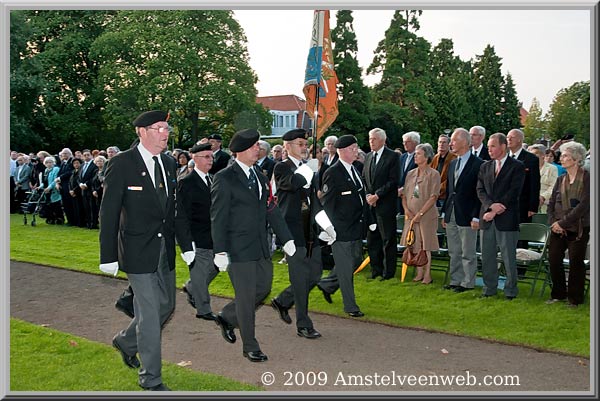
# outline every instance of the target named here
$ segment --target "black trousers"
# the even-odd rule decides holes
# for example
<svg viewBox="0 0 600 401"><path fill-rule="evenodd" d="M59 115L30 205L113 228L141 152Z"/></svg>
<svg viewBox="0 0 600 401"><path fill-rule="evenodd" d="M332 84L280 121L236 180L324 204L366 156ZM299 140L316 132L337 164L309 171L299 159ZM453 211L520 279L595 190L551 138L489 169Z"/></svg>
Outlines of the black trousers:
<svg viewBox="0 0 600 401"><path fill-rule="evenodd" d="M372 277L381 276L385 278L391 278L395 276L397 261L397 232L396 234L397 223L395 214L391 215L375 215L376 219L377 227L374 231L367 230L367 242L368 252L370 259L370 263L372 267Z"/></svg>
<svg viewBox="0 0 600 401"><path fill-rule="evenodd" d="M563 299L568 298L568 301L573 304L584 304L586 268L584 263L589 234L590 227L585 227L582 236L578 241L576 238L576 233L569 232L565 237L552 232L550 238L549 247L549 264L552 281L552 288L551 297L555 299ZM563 259L568 248L569 259L568 288L564 270Z"/></svg>

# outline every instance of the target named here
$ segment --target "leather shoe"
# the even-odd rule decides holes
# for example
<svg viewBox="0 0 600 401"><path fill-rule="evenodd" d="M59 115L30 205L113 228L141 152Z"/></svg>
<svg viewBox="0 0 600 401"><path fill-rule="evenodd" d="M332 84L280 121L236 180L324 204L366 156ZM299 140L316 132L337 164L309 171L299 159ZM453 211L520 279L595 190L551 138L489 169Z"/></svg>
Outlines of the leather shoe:
<svg viewBox="0 0 600 401"><path fill-rule="evenodd" d="M266 354L264 354L261 350L257 351L243 352L243 356L245 357L252 362L264 362L268 360L268 358Z"/></svg>
<svg viewBox="0 0 600 401"><path fill-rule="evenodd" d="M383 281L384 281L392 279L394 277L387 277L383 276L378 280Z"/></svg>
<svg viewBox="0 0 600 401"><path fill-rule="evenodd" d="M485 294L481 294L479 298L483 298L481 299L486 298L495 297L495 295Z"/></svg>
<svg viewBox="0 0 600 401"><path fill-rule="evenodd" d="M350 312L348 312L348 315L352 317L363 317L364 315L364 313L359 310L358 311Z"/></svg>
<svg viewBox="0 0 600 401"><path fill-rule="evenodd" d="M113 347L117 349L120 352L122 359L126 366L130 368L135 369L140 368L140 363L136 355L131 356L127 355L117 342L116 338L117 337L113 338L112 343Z"/></svg>
<svg viewBox="0 0 600 401"><path fill-rule="evenodd" d="M210 313L202 314L196 314L196 318L197 318L210 321L215 321L217 320L217 316L212 312L208 312Z"/></svg>
<svg viewBox="0 0 600 401"><path fill-rule="evenodd" d="M383 277L382 274L372 274L371 277L371 279L374 279L378 277Z"/></svg>
<svg viewBox="0 0 600 401"><path fill-rule="evenodd" d="M288 312L289 309L284 307L277 301L274 297L271 301L271 305L278 313L281 320L287 324L291 324L292 320Z"/></svg>
<svg viewBox="0 0 600 401"><path fill-rule="evenodd" d="M448 284L448 285L443 286L443 289L448 290L455 290L461 286L457 285Z"/></svg>
<svg viewBox="0 0 600 401"><path fill-rule="evenodd" d="M194 308L196 308L195 300L193 297L193 296L188 290L184 284L183 288L183 292L186 293L188 303Z"/></svg>
<svg viewBox="0 0 600 401"><path fill-rule="evenodd" d="M129 317L134 318L133 297L134 296L127 288L118 298L115 304L115 308L125 314Z"/></svg>
<svg viewBox="0 0 600 401"><path fill-rule="evenodd" d="M315 339L321 337L321 334L313 328L298 328L297 331L297 335L308 339Z"/></svg>
<svg viewBox="0 0 600 401"><path fill-rule="evenodd" d="M332 302L331 294L325 291L323 288L318 285L316 286L322 291L324 298L327 303L332 304L333 300Z"/></svg>
<svg viewBox="0 0 600 401"><path fill-rule="evenodd" d="M511 301L517 297L513 296L505 296L505 299L509 301Z"/></svg>
<svg viewBox="0 0 600 401"><path fill-rule="evenodd" d="M160 384L150 387L139 386L146 391L171 391L171 389L162 383L161 382Z"/></svg>
<svg viewBox="0 0 600 401"><path fill-rule="evenodd" d="M458 286L452 290L457 293L461 293L466 291L473 290L473 288L468 288L460 286Z"/></svg>
<svg viewBox="0 0 600 401"><path fill-rule="evenodd" d="M230 343L235 343L236 341L236 337L233 326L231 325L219 314L220 315L217 315L216 323L220 326L222 335L225 340Z"/></svg>

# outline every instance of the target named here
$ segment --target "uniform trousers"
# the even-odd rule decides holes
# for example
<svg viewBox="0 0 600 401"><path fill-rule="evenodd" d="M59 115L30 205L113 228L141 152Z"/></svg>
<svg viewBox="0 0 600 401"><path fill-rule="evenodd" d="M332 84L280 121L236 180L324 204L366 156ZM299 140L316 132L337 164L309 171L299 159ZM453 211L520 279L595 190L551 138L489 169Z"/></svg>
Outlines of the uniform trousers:
<svg viewBox="0 0 600 401"><path fill-rule="evenodd" d="M191 293L195 301L197 314L204 315L212 312L210 302L209 285L218 274L218 270L216 269L213 261L214 255L212 249L208 249L196 248L194 263L193 267L190 271L190 278L185 285L187 291Z"/></svg>
<svg viewBox="0 0 600 401"><path fill-rule="evenodd" d="M243 344L243 352L253 352L260 351L260 347L255 337L255 310L261 305L263 300L268 296L271 290L273 275L273 266L271 260L264 258L256 261L244 262L234 262L229 265L228 270L229 276L235 291L235 298L223 308L221 315L228 323L235 327L239 328Z"/></svg>
<svg viewBox="0 0 600 401"><path fill-rule="evenodd" d="M284 307L288 309L295 304L296 314L296 324L298 328L313 328L313 324L308 315L308 300L310 291L317 285L321 278L322 272L322 258L320 246L317 244L313 246L311 257L306 256L307 247L297 247L296 253L292 256L287 256L286 258L288 265L289 277L291 285L282 291L275 299Z"/></svg>
<svg viewBox="0 0 600 401"><path fill-rule="evenodd" d="M482 272L484 284L483 291L483 295L495 295L497 291L499 274L498 270L497 253L499 248L506 272L506 279L504 287L504 295L510 297L516 297L518 294L517 280L516 253L517 243L519 235L519 231L501 231L497 229L494 220L488 229L482 230Z"/></svg>
<svg viewBox="0 0 600 401"><path fill-rule="evenodd" d="M454 210L450 210L449 222L446 225L446 231L448 251L450 259L449 265L450 279L450 285L461 286L465 288L474 288L477 269L477 257L476 253L478 230L473 230L470 226L459 226L456 222Z"/></svg>
<svg viewBox="0 0 600 401"><path fill-rule="evenodd" d="M175 270L170 270L166 254L164 238L161 242L161 250L157 269L154 273L128 274L128 280L135 294L134 299L134 317L127 328L118 333L115 339L126 354L131 355L139 354L142 366L139 372L139 384L143 387L152 387L162 383L161 372L161 330L164 323L168 321L175 308Z"/></svg>
<svg viewBox="0 0 600 401"><path fill-rule="evenodd" d="M333 294L339 287L341 289L345 313L355 312L360 310L356 303L353 282L353 272L359 266L362 261L362 240L356 240L354 241L335 241L332 245L332 251L335 263L335 267L333 268L328 276L320 281L319 286L326 292Z"/></svg>

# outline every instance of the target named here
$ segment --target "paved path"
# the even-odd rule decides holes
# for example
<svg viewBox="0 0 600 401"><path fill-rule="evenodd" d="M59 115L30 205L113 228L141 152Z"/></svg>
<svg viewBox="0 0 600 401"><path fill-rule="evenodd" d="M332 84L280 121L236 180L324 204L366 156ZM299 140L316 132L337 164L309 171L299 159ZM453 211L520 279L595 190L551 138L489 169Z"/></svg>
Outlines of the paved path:
<svg viewBox="0 0 600 401"><path fill-rule="evenodd" d="M274 383L264 388L269 391L400 391L481 391L590 391L590 360L463 337L387 326L355 319L312 313L315 325L323 335L322 339L312 340L297 337L294 326L282 323L270 306L261 308L257 312L257 338L270 361L264 363L251 363L242 357L240 338L235 344L225 343L215 323L196 319L183 291L178 291L176 314L163 332L163 358L171 362L191 361L190 368L226 376L242 382L261 385L261 378L273 373ZM45 324L49 327L109 345L114 334L128 324L128 318L114 308L114 302L126 285L125 281L103 276L75 272L25 263L11 262L11 316L37 324ZM425 385L401 383L402 375L426 376L425 380L433 380L432 375L454 375L477 380L476 385ZM520 385L484 386L485 375L497 376L495 380L511 381ZM219 311L228 299L213 297L213 309ZM362 376L364 385L347 385L353 376ZM518 376L511 379L505 376Z"/></svg>

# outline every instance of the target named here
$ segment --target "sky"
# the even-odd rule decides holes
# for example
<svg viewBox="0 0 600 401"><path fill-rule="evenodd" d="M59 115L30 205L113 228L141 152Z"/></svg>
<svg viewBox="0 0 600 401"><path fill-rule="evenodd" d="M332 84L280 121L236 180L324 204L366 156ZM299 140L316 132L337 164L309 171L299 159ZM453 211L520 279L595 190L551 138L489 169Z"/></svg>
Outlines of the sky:
<svg viewBox="0 0 600 401"><path fill-rule="evenodd" d="M497 55L502 59L502 74L512 74L518 97L526 109L530 108L533 98L537 98L545 114L558 91L580 81L589 81L591 74L590 12L586 10L424 10L419 20L422 28L416 33L430 42L432 49L443 38L453 39L455 54L465 61L482 54L488 44L493 46ZM250 64L259 78L257 86L259 96L294 94L304 98L302 89L313 16L313 10L237 10L233 12L247 35ZM394 10L355 10L353 14L358 46L358 62L363 71L363 81L370 86L377 83L380 77L366 74L366 70L372 61L375 48L389 27ZM335 10L331 10L330 29L336 26Z"/></svg>

